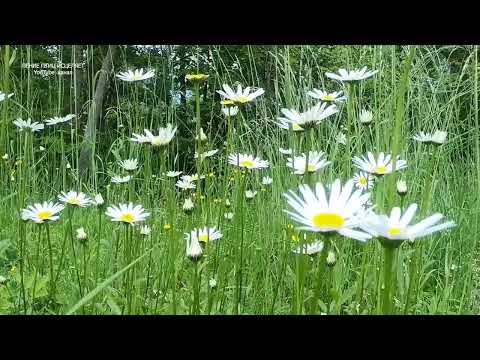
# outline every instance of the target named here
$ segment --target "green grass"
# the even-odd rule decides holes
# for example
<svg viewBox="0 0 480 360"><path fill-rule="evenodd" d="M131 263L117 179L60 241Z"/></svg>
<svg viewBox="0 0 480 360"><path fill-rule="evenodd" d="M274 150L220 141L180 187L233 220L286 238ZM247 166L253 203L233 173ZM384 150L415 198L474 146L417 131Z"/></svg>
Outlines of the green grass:
<svg viewBox="0 0 480 360"><path fill-rule="evenodd" d="M113 105L103 110L102 125L97 129L94 162L97 173L85 179L78 175L79 150L84 130L70 124L48 127L32 136L18 132L12 121L19 117L39 121L55 115L63 116L70 78L58 76L50 79L47 98L35 88L32 70L11 71L18 61L33 61L30 46L19 47L11 65L12 48L2 47L2 91L15 92L14 98L0 103L1 145L9 159L0 161L0 275L7 279L0 286L0 314L382 314L384 252L377 239L363 243L338 236L331 239L337 262L333 267L325 267L326 250L316 257L294 255L292 235L300 235L282 209L288 208L282 194L307 181L327 184L338 178L345 181L356 172L350 157L368 152L395 152L408 161L408 168L385 177L376 183L371 195L378 208L387 211L393 207L416 202L423 217L438 211L457 223L457 227L418 240L413 246L405 241L393 257L393 295L390 314L476 314L479 302L478 225L480 182L480 132L478 122L478 80L476 47L418 47L413 55L410 48L386 46L336 47L327 67L318 58L318 46L275 47L265 55L269 62L269 85L265 84L252 46L236 71L229 68L229 60L219 47L212 47L212 61L208 72L208 97L190 99L184 107L169 100L169 90L176 88L172 76L176 71L168 56L142 56L142 64L131 65L122 51L113 73L129 68L155 66L157 73L153 82L125 83L113 77ZM342 85L326 78L323 72L359 68L365 65L380 72L355 87L354 101L313 129L310 139L279 128L275 123L282 107L303 109L316 103L305 93L313 88L340 91ZM93 197L97 193L104 195L105 207L98 209L92 206L72 211L65 209L58 220L47 227L20 220L20 210L33 203L56 199L59 192L71 190L82 191ZM231 137L227 136L227 121L213 92L233 82L265 88L266 93L231 119ZM303 150L307 147L324 151L332 164L306 179L292 174L279 147ZM131 228L110 221L104 213L107 207L130 200L152 213L145 223L152 227L151 236L140 236L139 225ZM161 175L168 170L182 170L185 174L204 173L202 200L197 194L192 214L181 210L186 194L175 187L175 180ZM196 263L186 257L184 234L195 227L218 226L224 238L205 245L203 258ZM179 128L172 142L160 150L128 141L132 134L147 129L155 130L171 122ZM252 153L270 161L270 168L242 173L226 163L228 152ZM110 174L123 174L116 161L138 157L140 168L130 184L110 184ZM412 141L412 136L418 132L438 130L448 131L447 142L437 148ZM221 152L201 163L194 161L195 135L201 125L209 139L201 145L201 151L218 148ZM91 57L85 71L89 97L78 112L87 111L98 72ZM446 71L444 54L461 51L468 53L460 69ZM369 127L358 123L358 115L363 108L372 110L375 119ZM350 122L348 149L334 140L340 130ZM400 178L406 180L409 192L402 200L395 191L395 181ZM89 238L83 243L75 238L74 230L83 226ZM246 202L242 188L259 191L254 199ZM273 185L261 186L262 175L273 177ZM307 240L324 240L323 235L309 233ZM222 215L229 210L235 214L231 222ZM217 287L209 287L209 279L216 279ZM230 208L223 205L225 197L231 201ZM69 96L70 108L73 114L73 97ZM186 86L195 92L191 82Z"/></svg>

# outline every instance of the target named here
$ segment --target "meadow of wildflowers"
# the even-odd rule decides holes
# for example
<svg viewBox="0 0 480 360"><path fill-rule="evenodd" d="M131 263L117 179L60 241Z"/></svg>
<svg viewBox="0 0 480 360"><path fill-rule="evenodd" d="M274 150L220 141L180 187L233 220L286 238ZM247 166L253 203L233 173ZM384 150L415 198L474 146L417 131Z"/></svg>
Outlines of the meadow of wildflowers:
<svg viewBox="0 0 480 360"><path fill-rule="evenodd" d="M97 111L94 80L89 98L77 106L75 81L65 76L49 77L49 104L40 103L33 69L21 69L20 76L11 69L25 58L33 62L31 48L2 46L2 69L0 85L1 206L0 213L0 314L333 314L470 314L478 312L478 223L480 187L480 130L478 126L478 78L477 47L468 47L469 54L458 73L446 68L432 47L363 46L360 52L344 46L334 68L316 62L312 48L303 46L300 69L287 60L289 47L272 51L275 66L274 85L261 82L251 61L230 69L215 46L204 59L195 51L185 73L179 72L170 53L137 57L135 64L117 60L107 74L112 106L100 106L99 122L90 123ZM64 87L72 86L68 112L62 96ZM183 95L176 99L173 77L184 85ZM89 67L87 75L95 79L101 75Z"/></svg>

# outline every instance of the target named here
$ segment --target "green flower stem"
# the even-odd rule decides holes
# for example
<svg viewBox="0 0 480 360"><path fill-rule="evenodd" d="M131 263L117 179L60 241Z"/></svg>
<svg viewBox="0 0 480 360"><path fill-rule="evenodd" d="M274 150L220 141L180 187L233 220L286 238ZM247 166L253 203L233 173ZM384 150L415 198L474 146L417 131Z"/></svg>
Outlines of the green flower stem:
<svg viewBox="0 0 480 360"><path fill-rule="evenodd" d="M50 296L51 299L54 300L55 294L55 287L53 257L53 253L50 236L50 231L49 224L47 223L45 224L46 230L46 235L48 247L49 257L50 277L49 281L51 289Z"/></svg>
<svg viewBox="0 0 480 360"><path fill-rule="evenodd" d="M239 313L239 308L242 298L242 280L243 276L242 271L243 264L244 230L244 202L246 201L245 196L245 187L248 174L243 174L239 172L241 180L241 184L239 192L237 201L238 217L238 223L240 230L240 246L239 251L240 251L238 272L237 270L236 275L236 282L235 307L235 314L238 315Z"/></svg>
<svg viewBox="0 0 480 360"><path fill-rule="evenodd" d="M393 262L395 254L395 248L391 247L384 247L384 256L383 279L383 284L384 288L382 296L382 314L389 315L393 313L392 304L394 285L395 281L393 275L394 274L393 267Z"/></svg>

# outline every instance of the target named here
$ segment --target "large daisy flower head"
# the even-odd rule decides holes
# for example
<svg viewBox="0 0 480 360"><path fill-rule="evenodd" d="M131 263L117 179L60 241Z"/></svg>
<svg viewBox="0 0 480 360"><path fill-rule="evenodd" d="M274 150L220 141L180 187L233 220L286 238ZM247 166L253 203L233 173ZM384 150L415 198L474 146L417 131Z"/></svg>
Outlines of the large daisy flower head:
<svg viewBox="0 0 480 360"><path fill-rule="evenodd" d="M310 151L308 155L308 165L307 162L307 157L304 153L299 156L295 156L294 158L287 158L287 166L294 169L294 174L301 175L305 174L305 172L312 173L316 172L321 169L330 164L331 162L326 160L324 157L324 153L320 151Z"/></svg>
<svg viewBox="0 0 480 360"><path fill-rule="evenodd" d="M393 163L390 154L385 155L382 151L376 159L371 152L367 152L367 156L358 157L354 157L353 160L354 165L361 170L375 175L380 176L394 172L393 171ZM407 160L401 160L399 155L397 157L395 170L399 170L403 169L407 167Z"/></svg>
<svg viewBox="0 0 480 360"><path fill-rule="evenodd" d="M342 96L343 91L333 92L334 93L329 93L325 91L316 89L311 90L313 91L309 91L308 90L307 95L316 99L326 102L340 102L345 100L347 98L344 96Z"/></svg>
<svg viewBox="0 0 480 360"><path fill-rule="evenodd" d="M230 164L249 169L257 169L268 168L269 164L268 160L263 160L253 155L243 154L229 154L228 161Z"/></svg>
<svg viewBox="0 0 480 360"><path fill-rule="evenodd" d="M264 89L260 88L252 92L249 91L254 90L247 86L244 90L240 84L237 87L236 93L229 85L223 84L223 90L218 90L217 92L226 99L232 101L236 105L242 105L248 103L252 101L260 95L264 94Z"/></svg>
<svg viewBox="0 0 480 360"><path fill-rule="evenodd" d="M69 114L63 117L53 117L46 120L45 122L47 126L52 126L57 124L69 122L71 120L77 116L73 114Z"/></svg>
<svg viewBox="0 0 480 360"><path fill-rule="evenodd" d="M119 161L119 164L124 170L129 171L133 171L137 169L138 167L138 159L125 159L127 160L123 160Z"/></svg>
<svg viewBox="0 0 480 360"><path fill-rule="evenodd" d="M66 204L67 204L80 207L84 207L90 205L93 201L87 197L84 193L80 192L72 191L66 192L68 193L63 192L62 191L60 195L58 195L58 199L62 202Z"/></svg>
<svg viewBox="0 0 480 360"><path fill-rule="evenodd" d="M34 122L29 118L26 120L19 118L15 120L14 119L13 124L19 128L19 132L20 131L26 130L25 131L37 132L44 129L44 124L43 124L39 122Z"/></svg>
<svg viewBox="0 0 480 360"><path fill-rule="evenodd" d="M155 70L149 70L145 72L143 68L139 69L135 69L134 71L130 70L124 72L120 72L120 73L116 75L119 79L128 82L133 82L145 80L149 79L155 76Z"/></svg>
<svg viewBox="0 0 480 360"><path fill-rule="evenodd" d="M335 104L330 105L325 102L323 103L319 103L316 105L301 113L294 109L281 109L281 111L285 117L279 117L280 124L290 123L293 129L295 123L302 129L316 125L326 118L338 112L339 111Z"/></svg>
<svg viewBox="0 0 480 360"><path fill-rule="evenodd" d="M414 225L410 225L417 209L417 204L414 203L409 206L402 216L400 207L394 207L391 211L390 216L376 214L372 211L367 217L361 228L375 236L388 241L382 241L383 246L391 246L395 247L400 245L404 240L408 240L412 241L418 238L426 236L436 232L444 230L455 226L454 221L449 221L439 224L444 216L440 213L436 213L426 218Z"/></svg>
<svg viewBox="0 0 480 360"><path fill-rule="evenodd" d="M300 196L291 190L287 193L283 193L292 210L284 210L292 219L302 225L298 229L307 231L331 233L336 232L344 236L358 240L365 241L373 237L366 232L354 229L362 222L366 212L365 205L369 199L370 193L364 193L360 190L353 191L354 184L353 180L347 181L343 187L339 179L338 179L331 184L328 198L323 183L316 183L314 189L306 185L299 185Z"/></svg>
<svg viewBox="0 0 480 360"><path fill-rule="evenodd" d="M205 227L201 228L196 228L192 230L191 230L190 234L186 233L186 238L189 238L199 242L203 242L205 243L211 241L213 241L219 239L223 236L220 231L215 228L217 227L208 228L210 227Z"/></svg>
<svg viewBox="0 0 480 360"><path fill-rule="evenodd" d="M21 218L26 221L29 220L39 224L50 221L51 222L56 221L59 217L58 213L59 213L64 209L64 205L57 203L49 202L45 202L41 203L37 203L33 205L29 205L27 208L22 210L21 214Z"/></svg>
<svg viewBox="0 0 480 360"><path fill-rule="evenodd" d="M359 69L348 71L345 69L339 69L338 74L329 72L325 72L325 76L331 79L338 80L343 82L354 81L358 81L366 79L376 74L379 70L367 70L367 66L365 66L361 69Z"/></svg>
<svg viewBox="0 0 480 360"><path fill-rule="evenodd" d="M134 225L136 222L143 221L150 216L150 213L146 212L144 208L140 205L135 205L131 202L127 204L120 204L117 206L112 206L107 208L106 215L110 217L112 222L122 222L126 224Z"/></svg>
<svg viewBox="0 0 480 360"><path fill-rule="evenodd" d="M433 133L426 133L422 131L417 134L413 136L413 139L419 142L423 142L429 144L441 145L441 144L445 143L447 136L447 132L438 130Z"/></svg>

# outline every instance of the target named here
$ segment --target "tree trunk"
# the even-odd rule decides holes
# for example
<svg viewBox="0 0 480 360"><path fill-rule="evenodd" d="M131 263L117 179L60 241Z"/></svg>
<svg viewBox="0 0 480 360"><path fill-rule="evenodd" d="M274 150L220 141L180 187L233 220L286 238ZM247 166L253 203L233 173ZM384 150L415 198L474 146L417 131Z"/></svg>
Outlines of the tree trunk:
<svg viewBox="0 0 480 360"><path fill-rule="evenodd" d="M89 169L93 174L95 170L94 165L94 155L96 136L97 125L101 119L103 103L109 80L109 74L113 65L113 61L117 48L115 45L109 45L107 52L103 60L102 67L99 74L95 90L94 97L89 109L87 124L85 129L84 138L81 147L81 151L79 161L79 173L82 178L85 178Z"/></svg>

